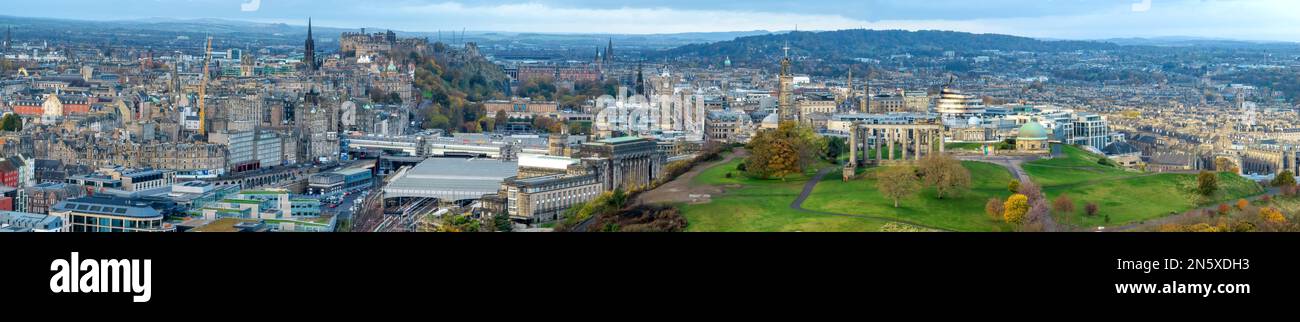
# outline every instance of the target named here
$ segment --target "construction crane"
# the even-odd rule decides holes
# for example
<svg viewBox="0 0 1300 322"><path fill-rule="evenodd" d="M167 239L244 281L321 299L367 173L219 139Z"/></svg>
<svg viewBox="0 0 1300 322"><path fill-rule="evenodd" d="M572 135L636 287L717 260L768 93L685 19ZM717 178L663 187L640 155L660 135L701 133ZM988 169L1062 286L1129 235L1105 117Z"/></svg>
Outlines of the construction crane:
<svg viewBox="0 0 1300 322"><path fill-rule="evenodd" d="M212 38L210 35L207 39L202 79L201 80L198 98L199 118L199 134L204 137L206 137L206 111L205 106L206 88L206 84L208 80L209 70L209 66L211 58L212 42Z"/></svg>

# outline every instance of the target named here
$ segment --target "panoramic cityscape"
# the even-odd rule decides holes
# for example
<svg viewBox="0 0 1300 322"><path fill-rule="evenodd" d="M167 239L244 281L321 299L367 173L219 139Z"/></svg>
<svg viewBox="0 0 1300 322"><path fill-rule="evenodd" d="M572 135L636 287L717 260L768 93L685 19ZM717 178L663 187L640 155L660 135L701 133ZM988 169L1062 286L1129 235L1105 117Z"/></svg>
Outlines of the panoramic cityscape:
<svg viewBox="0 0 1300 322"><path fill-rule="evenodd" d="M71 8L64 15L34 17L38 4L15 4L0 17L0 232L1188 232L1300 232L1300 42L1294 23L1296 3L1280 1L1104 1L1058 4L861 1L843 1L843 11L767 1L744 4L536 2L515 4L377 0L364 6L336 1L142 1L114 7L86 1L54 0Z"/></svg>

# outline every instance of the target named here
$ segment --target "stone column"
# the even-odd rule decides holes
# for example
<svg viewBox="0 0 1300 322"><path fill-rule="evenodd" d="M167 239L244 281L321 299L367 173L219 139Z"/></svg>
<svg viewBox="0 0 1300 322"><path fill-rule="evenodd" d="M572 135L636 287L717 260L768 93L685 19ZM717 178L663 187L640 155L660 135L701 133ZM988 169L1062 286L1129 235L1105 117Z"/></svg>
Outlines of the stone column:
<svg viewBox="0 0 1300 322"><path fill-rule="evenodd" d="M859 133L860 129L857 125L853 125L850 130L849 141L850 152L849 165L856 167L858 160L858 155Z"/></svg>
<svg viewBox="0 0 1300 322"><path fill-rule="evenodd" d="M882 147L883 147L882 142L883 136L879 130L873 128L868 130L871 131L873 139L873 145L876 153L875 158L876 164L879 165L883 155L881 151Z"/></svg>
<svg viewBox="0 0 1300 322"><path fill-rule="evenodd" d="M922 132L920 128L914 128L910 131L913 132L915 137L914 147L914 158L920 161L922 152L921 148L923 140Z"/></svg>
<svg viewBox="0 0 1300 322"><path fill-rule="evenodd" d="M946 149L944 141L944 137L941 131L942 130L935 130L938 135L938 137L939 153L945 153L945 149Z"/></svg>
<svg viewBox="0 0 1300 322"><path fill-rule="evenodd" d="M889 133L886 135L890 138L886 142L888 145L888 154L887 159L892 161L895 155L895 133L896 129L890 129L885 130Z"/></svg>

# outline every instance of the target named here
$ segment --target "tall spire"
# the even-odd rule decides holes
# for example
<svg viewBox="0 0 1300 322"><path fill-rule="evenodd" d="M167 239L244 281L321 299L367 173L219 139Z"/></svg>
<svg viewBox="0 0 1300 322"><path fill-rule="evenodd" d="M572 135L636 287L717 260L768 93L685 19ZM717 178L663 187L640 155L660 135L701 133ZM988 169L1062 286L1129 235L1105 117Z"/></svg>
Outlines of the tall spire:
<svg viewBox="0 0 1300 322"><path fill-rule="evenodd" d="M635 86L636 94L642 96L646 95L645 91L644 80L642 70L642 64L638 61L637 72L637 77L635 82Z"/></svg>
<svg viewBox="0 0 1300 322"><path fill-rule="evenodd" d="M604 59L606 63L609 63L613 61L613 49L612 38L613 37L609 38L607 47L605 53Z"/></svg>
<svg viewBox="0 0 1300 322"><path fill-rule="evenodd" d="M315 52L314 39L312 31L312 25L311 18L309 17L307 38L305 42L304 62L306 65L306 71L315 71L317 67L317 63L315 57Z"/></svg>

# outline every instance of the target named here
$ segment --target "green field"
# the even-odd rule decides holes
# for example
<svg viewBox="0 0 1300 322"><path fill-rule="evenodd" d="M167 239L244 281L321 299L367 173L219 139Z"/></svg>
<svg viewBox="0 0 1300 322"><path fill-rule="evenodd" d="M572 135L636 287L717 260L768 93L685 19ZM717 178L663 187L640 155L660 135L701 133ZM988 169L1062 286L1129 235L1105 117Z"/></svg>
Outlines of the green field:
<svg viewBox="0 0 1300 322"><path fill-rule="evenodd" d="M821 181L803 206L810 211L877 217L869 218L833 216L797 211L789 207L814 172L781 180L762 180L749 178L735 168L744 161L738 159L706 170L695 178L691 185L717 185L729 187L728 193L713 196L712 203L696 205L680 205L689 222L688 231L876 231L887 222L895 221L955 231L1013 231L1013 227L986 215L983 208L989 198L1005 199L1011 194L1006 188L1012 177L1008 170L999 165L977 162L962 162L972 175L972 189L960 197L939 200L932 189L926 189L917 196L903 200L898 209L876 190L871 173L879 168L863 170L863 179L843 183L837 172ZM1098 164L1101 157L1072 146L1061 146L1062 156L1026 163L1021 166L1033 180L1040 184L1049 200L1066 193L1077 205L1073 214L1055 214L1059 221L1078 227L1115 226L1176 214L1200 207L1263 194L1265 190L1257 184L1234 174L1219 173L1220 192L1211 198L1202 198L1193 193L1196 183L1196 174L1144 173ZM1100 211L1097 216L1084 216L1084 207L1089 202L1098 203ZM834 167L828 163L817 167Z"/></svg>
<svg viewBox="0 0 1300 322"><path fill-rule="evenodd" d="M1264 189L1248 179L1229 173L1219 173L1220 192L1212 198L1203 198L1195 194L1196 174L1150 173L1133 172L1113 167L1103 166L1096 162L1101 157L1072 146L1061 146L1063 155L1053 159L1036 161L1024 164L1023 168L1043 189L1048 198L1054 198L1066 193L1076 204L1076 211L1072 214L1057 214L1061 219L1076 226L1089 227L1126 224L1181 213L1205 205L1263 194ZM1100 210L1097 217L1088 217L1083 214L1084 205L1089 202L1097 202ZM1107 214L1110 218L1109 224L1104 220Z"/></svg>
<svg viewBox="0 0 1300 322"><path fill-rule="evenodd" d="M880 168L869 169L862 179L844 182L838 177L829 177L818 185L813 194L804 204L805 209L827 212L876 216L938 228L959 231L1009 231L1012 227L985 215L983 208L988 199L992 197L1004 199L1011 194L1006 188L1012 177L1009 171L999 165L977 162L963 162L963 166L972 172L972 190L957 198L938 199L932 189L926 189L919 195L902 201L899 208L893 208L893 201L880 194L876 188L876 181L870 173Z"/></svg>
<svg viewBox="0 0 1300 322"><path fill-rule="evenodd" d="M752 179L735 169L742 161L738 159L725 164L719 165L700 173L693 181L692 185L723 185L741 187L721 195L715 195L710 203L696 205L684 204L679 206L688 221L688 232L849 232L878 231L885 221L869 219L811 214L796 211L789 207L814 172L802 176L789 178L785 181ZM733 178L725 178L728 172L733 173Z"/></svg>

